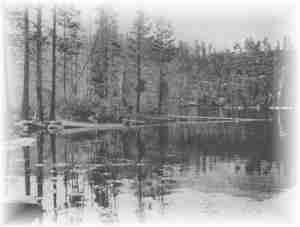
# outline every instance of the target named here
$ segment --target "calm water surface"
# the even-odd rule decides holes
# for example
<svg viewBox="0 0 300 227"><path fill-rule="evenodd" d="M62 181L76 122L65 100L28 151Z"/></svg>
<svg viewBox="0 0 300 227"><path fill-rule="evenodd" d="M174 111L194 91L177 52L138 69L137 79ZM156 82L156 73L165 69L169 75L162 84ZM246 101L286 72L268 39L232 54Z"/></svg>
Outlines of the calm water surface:
<svg viewBox="0 0 300 227"><path fill-rule="evenodd" d="M288 153L285 148L285 136L279 136L278 130L271 122L250 122L248 123L211 123L177 124L109 131L93 131L68 135L60 135L40 133L34 146L10 151L7 156L7 169L6 192L9 197L21 198L26 196L41 204L44 211L38 219L39 222L54 222L63 224L96 223L121 223L173 221L183 220L198 221L202 218L216 218L220 216L233 217L250 217L270 212L276 215L276 211L266 208L265 204L293 185L292 167Z"/></svg>

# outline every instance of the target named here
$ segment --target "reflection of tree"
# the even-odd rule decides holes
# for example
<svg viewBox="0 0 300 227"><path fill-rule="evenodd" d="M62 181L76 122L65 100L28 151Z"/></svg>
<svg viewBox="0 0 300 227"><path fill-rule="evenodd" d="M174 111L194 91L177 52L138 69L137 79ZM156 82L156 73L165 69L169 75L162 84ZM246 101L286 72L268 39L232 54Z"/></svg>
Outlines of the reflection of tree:
<svg viewBox="0 0 300 227"><path fill-rule="evenodd" d="M137 157L137 172L138 190L138 216L140 220L140 221L144 221L145 215L143 199L143 193L142 186L143 182L142 167L142 159L144 155L144 145L142 141L141 135L141 131L139 129L137 132L137 148L138 152Z"/></svg>
<svg viewBox="0 0 300 227"><path fill-rule="evenodd" d="M201 164L200 161L201 156L200 154L200 150L201 146L199 142L198 144L198 148L199 148L196 153L196 158L195 156L196 160L196 169L195 171L196 175L199 175L200 171Z"/></svg>
<svg viewBox="0 0 300 227"><path fill-rule="evenodd" d="M169 127L161 127L157 130L159 130L159 140L160 158L160 162L158 175L160 179L160 182L158 190L158 195L160 203L160 205L162 213L164 213L165 203L164 203L165 187L165 182L163 178L164 176L164 166L166 161L166 157L165 154L168 148L169 135L168 132Z"/></svg>
<svg viewBox="0 0 300 227"><path fill-rule="evenodd" d="M281 117L280 115L281 113L279 109L278 111L274 111L273 113L273 117L272 128L273 138L272 138L274 142L279 141L280 137L280 133L283 132L282 127Z"/></svg>
<svg viewBox="0 0 300 227"><path fill-rule="evenodd" d="M95 196L95 201L98 205L99 206L104 208L108 208L109 206L108 189L108 185L106 184L102 187L95 187L95 192L94 190Z"/></svg>
<svg viewBox="0 0 300 227"><path fill-rule="evenodd" d="M65 199L64 205L66 209L68 206L68 201L67 203L68 193L68 168L69 167L65 166L63 174L64 174L63 183L64 183ZM64 155L65 163L68 163L68 155L67 144L65 140L64 149Z"/></svg>
<svg viewBox="0 0 300 227"><path fill-rule="evenodd" d="M113 135L107 134L98 134L97 141L94 141L93 145L96 145L96 150L94 153L92 163L96 164L102 164L96 168L89 171L88 176L89 185L91 190L94 195L94 201L99 209L99 215L106 220L111 221L116 215L115 209L116 207L116 201L119 191L118 186L119 188L120 184L117 180L118 171L117 166L114 166L118 160L119 153L115 152L119 150L119 141L117 133L113 133ZM101 135L101 139L99 138Z"/></svg>
<svg viewBox="0 0 300 227"><path fill-rule="evenodd" d="M160 160L160 167L162 168L165 163L165 154L168 149L169 136L168 131L168 127L166 126L162 126L158 128L159 146Z"/></svg>
<svg viewBox="0 0 300 227"><path fill-rule="evenodd" d="M123 131L121 137L122 137L123 145L122 147L123 149L124 158L129 158L130 154L129 139L129 132L127 131Z"/></svg>
<svg viewBox="0 0 300 227"><path fill-rule="evenodd" d="M23 147L24 159L24 171L25 175L24 173L25 179L25 193L26 195L30 195L31 191L30 178L31 171L30 166L30 148L29 146L25 146Z"/></svg>
<svg viewBox="0 0 300 227"><path fill-rule="evenodd" d="M56 135L54 134L50 134L50 150L52 158L52 181L53 195L53 199L54 217L56 221L57 219L57 177L56 160Z"/></svg>
<svg viewBox="0 0 300 227"><path fill-rule="evenodd" d="M260 158L255 156L255 157L252 158L248 160L245 166L246 173L250 175L253 175L254 172L257 172L258 175L261 175L261 162Z"/></svg>
<svg viewBox="0 0 300 227"><path fill-rule="evenodd" d="M92 170L89 174L89 184L93 193L95 194L94 201L98 207L104 209L99 209L99 215L103 218L108 219L108 221L112 221L112 220L116 215L116 201L119 190L118 188L120 185L115 178L116 174L111 173L114 171L112 168L104 167L102 168L98 168L94 170Z"/></svg>
<svg viewBox="0 0 300 227"><path fill-rule="evenodd" d="M37 159L38 164L37 169L37 190L38 202L41 203L43 195L43 157L43 152L44 136L43 132L42 132L37 135Z"/></svg>

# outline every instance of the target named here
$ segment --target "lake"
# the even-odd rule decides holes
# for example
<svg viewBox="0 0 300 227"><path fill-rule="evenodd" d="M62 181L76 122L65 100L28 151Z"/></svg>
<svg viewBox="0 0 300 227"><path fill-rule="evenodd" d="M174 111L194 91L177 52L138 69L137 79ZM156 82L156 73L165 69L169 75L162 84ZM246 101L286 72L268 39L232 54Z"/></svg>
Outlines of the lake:
<svg viewBox="0 0 300 227"><path fill-rule="evenodd" d="M288 140L286 135L281 135L275 123L267 122L216 122L172 123L163 125L103 131L95 130L67 135L39 133L36 135L37 141L34 146L17 149L7 152L6 180L5 189L8 197L19 198L29 198L42 206L43 212L38 215L32 215L28 222L69 224L90 223L149 223L176 222L193 223L208 220L267 218L271 217L281 218L284 208L272 205L275 199L295 184L295 174L291 156L286 144Z"/></svg>

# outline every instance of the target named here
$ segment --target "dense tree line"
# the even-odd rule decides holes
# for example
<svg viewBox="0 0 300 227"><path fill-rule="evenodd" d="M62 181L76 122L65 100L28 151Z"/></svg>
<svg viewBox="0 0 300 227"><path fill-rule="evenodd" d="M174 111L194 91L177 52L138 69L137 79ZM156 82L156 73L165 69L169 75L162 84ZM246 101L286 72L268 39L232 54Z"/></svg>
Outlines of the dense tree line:
<svg viewBox="0 0 300 227"><path fill-rule="evenodd" d="M180 108L193 103L200 106L209 105L226 105L230 106L239 105L247 106L252 105L274 105L279 86L276 82L286 62L284 59L293 49L287 37L273 45L269 41L267 37L262 40L255 40L250 37L245 37L244 43L235 43L230 50L217 51L212 43L197 40L192 44L176 39L172 25L166 18L151 18L141 11L137 11L135 18L129 31L124 34L119 31L117 13L111 7L101 6L95 10L95 21L84 22L80 10L68 5L59 5L49 8L39 5L35 7L21 7L17 9L10 9L7 15L10 23L10 30L9 37L10 43L9 54L17 62L14 74L23 78L22 91L22 99L19 111L22 119L29 119L33 117L40 121L47 119L53 120L58 117L83 116L86 120L89 115L97 114L99 118L116 119L126 113L154 112L159 113L173 112L180 113Z"/></svg>

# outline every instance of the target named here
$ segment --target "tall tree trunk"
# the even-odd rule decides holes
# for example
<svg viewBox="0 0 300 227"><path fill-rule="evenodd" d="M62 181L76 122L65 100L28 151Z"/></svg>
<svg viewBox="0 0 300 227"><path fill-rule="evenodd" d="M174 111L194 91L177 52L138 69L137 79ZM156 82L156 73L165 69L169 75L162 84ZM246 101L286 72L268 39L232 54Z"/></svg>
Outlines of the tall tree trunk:
<svg viewBox="0 0 300 227"><path fill-rule="evenodd" d="M23 91L22 110L22 119L27 120L29 119L29 25L28 10L26 7L24 14L24 40L25 44L24 53L24 74Z"/></svg>
<svg viewBox="0 0 300 227"><path fill-rule="evenodd" d="M163 78L162 63L160 63L160 67L158 68L160 68L159 77L159 88L158 103L158 113L161 114L162 112L162 103L163 97L162 88L163 82Z"/></svg>
<svg viewBox="0 0 300 227"><path fill-rule="evenodd" d="M141 89L140 91L141 87L141 62L140 47L140 43L138 39L138 46L137 63L137 86L136 90L137 94L136 99L137 97L136 102L136 113L139 113L140 111L140 99Z"/></svg>
<svg viewBox="0 0 300 227"><path fill-rule="evenodd" d="M136 90L137 94L136 99L136 113L139 113L140 111L140 95L141 89L140 91L141 81L141 30L139 25L137 28L137 85Z"/></svg>
<svg viewBox="0 0 300 227"><path fill-rule="evenodd" d="M9 83L8 76L9 78L8 71L8 62L7 58L8 50L8 42L7 29L7 25L3 19L1 24L3 28L3 51L2 55L3 59L3 64L4 84L4 88L3 86L4 92L4 97L5 95L4 104L4 114L3 112L4 118L4 125L5 123L4 129L6 129L10 127L12 122L11 111L10 113L11 107L10 109L9 90ZM6 138L6 136L4 133L4 138ZM6 15L4 15L4 18L6 18Z"/></svg>
<svg viewBox="0 0 300 227"><path fill-rule="evenodd" d="M76 54L75 57L75 66L74 79L75 77L74 84L74 93L76 97L78 93L78 85L77 87L78 83L77 85L78 79L78 55L80 54Z"/></svg>
<svg viewBox="0 0 300 227"><path fill-rule="evenodd" d="M66 15L64 15L63 28L63 41L64 45L63 43L64 48L63 53L63 82L64 98L66 102Z"/></svg>
<svg viewBox="0 0 300 227"><path fill-rule="evenodd" d="M70 72L69 77L70 75L69 84L69 88L71 92L69 92L69 99L72 99L72 97L74 94L74 69L73 71L74 65L74 57L72 54L70 57Z"/></svg>
<svg viewBox="0 0 300 227"><path fill-rule="evenodd" d="M42 69L41 71L42 65L42 33L41 29L42 25L41 22L42 14L41 7L38 8L37 17L37 61L37 79L36 83L37 101L37 110L38 116L37 116L39 121L43 121L44 120L43 115L42 96Z"/></svg>
<svg viewBox="0 0 300 227"><path fill-rule="evenodd" d="M108 88L109 84L108 78L109 80L108 75L109 60L108 53L108 44L109 43L105 42L104 53L104 68L103 72L105 84L105 96L107 99L109 90Z"/></svg>
<svg viewBox="0 0 300 227"><path fill-rule="evenodd" d="M54 7L53 16L53 25L52 44L52 88L51 99L50 110L50 114L49 119L51 120L55 120L56 116L55 115L55 108L56 100L55 102L56 90L56 7Z"/></svg>

